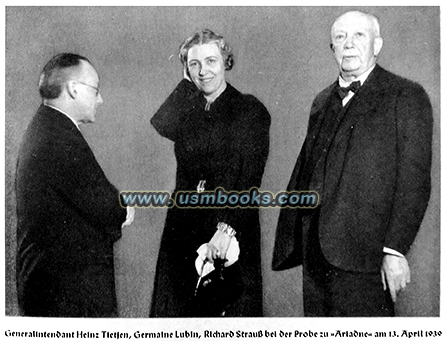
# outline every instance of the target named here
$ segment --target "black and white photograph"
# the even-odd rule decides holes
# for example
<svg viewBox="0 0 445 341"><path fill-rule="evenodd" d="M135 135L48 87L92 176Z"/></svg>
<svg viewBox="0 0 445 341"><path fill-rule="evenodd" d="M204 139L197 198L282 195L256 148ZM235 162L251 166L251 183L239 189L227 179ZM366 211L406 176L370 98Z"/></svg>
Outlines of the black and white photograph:
<svg viewBox="0 0 445 341"><path fill-rule="evenodd" d="M440 178L441 94L441 6L437 4L350 6L330 4L137 4L83 4L5 4L4 9L4 193L4 273L5 313L2 322L5 339L258 339L440 339L445 333L441 316L441 195Z"/></svg>

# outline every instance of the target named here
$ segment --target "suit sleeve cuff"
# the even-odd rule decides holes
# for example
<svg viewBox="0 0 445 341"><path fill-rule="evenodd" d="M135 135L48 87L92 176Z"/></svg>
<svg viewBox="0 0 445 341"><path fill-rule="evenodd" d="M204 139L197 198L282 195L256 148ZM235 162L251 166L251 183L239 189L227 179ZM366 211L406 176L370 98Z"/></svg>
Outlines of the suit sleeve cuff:
<svg viewBox="0 0 445 341"><path fill-rule="evenodd" d="M399 257L403 257L404 259L404 255L397 251L387 247L384 247L383 250L384 253L394 255Z"/></svg>

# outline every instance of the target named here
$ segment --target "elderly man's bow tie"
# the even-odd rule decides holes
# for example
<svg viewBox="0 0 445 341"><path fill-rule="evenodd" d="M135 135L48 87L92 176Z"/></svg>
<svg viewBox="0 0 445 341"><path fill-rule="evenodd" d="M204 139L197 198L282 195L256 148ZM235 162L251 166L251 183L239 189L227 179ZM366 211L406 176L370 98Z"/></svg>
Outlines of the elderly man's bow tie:
<svg viewBox="0 0 445 341"><path fill-rule="evenodd" d="M340 98L343 99L348 95L349 91L356 92L360 86L360 81L354 81L347 87L339 87L338 89L338 93Z"/></svg>

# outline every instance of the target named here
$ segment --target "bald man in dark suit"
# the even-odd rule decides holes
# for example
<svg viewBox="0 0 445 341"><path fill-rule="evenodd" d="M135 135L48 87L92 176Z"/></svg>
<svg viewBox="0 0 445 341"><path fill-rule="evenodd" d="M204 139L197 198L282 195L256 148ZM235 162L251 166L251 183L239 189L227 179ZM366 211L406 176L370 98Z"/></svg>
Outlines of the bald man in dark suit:
<svg viewBox="0 0 445 341"><path fill-rule="evenodd" d="M312 106L307 135L287 190L314 190L319 192L320 206L314 210L282 209L279 217L272 265L274 270L282 270L303 264L303 283L304 311L306 316L394 316L394 304L399 290L403 289L410 280L409 266L405 257L420 227L430 197L430 180L432 125L432 108L426 92L420 85L387 71L375 63L383 44L378 19L370 14L355 11L344 14L335 20L331 32L331 48L340 70L339 79L317 95Z"/></svg>

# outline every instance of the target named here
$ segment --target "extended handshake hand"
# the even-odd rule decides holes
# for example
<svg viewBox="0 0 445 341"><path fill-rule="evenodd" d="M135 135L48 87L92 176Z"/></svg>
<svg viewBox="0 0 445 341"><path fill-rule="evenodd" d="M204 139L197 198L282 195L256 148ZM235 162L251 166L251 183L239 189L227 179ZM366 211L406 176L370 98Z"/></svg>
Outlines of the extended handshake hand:
<svg viewBox="0 0 445 341"><path fill-rule="evenodd" d="M131 225L132 221L133 222L135 214L135 210L134 207L127 207L127 212L126 221L122 224L122 228L126 227L127 226Z"/></svg>

